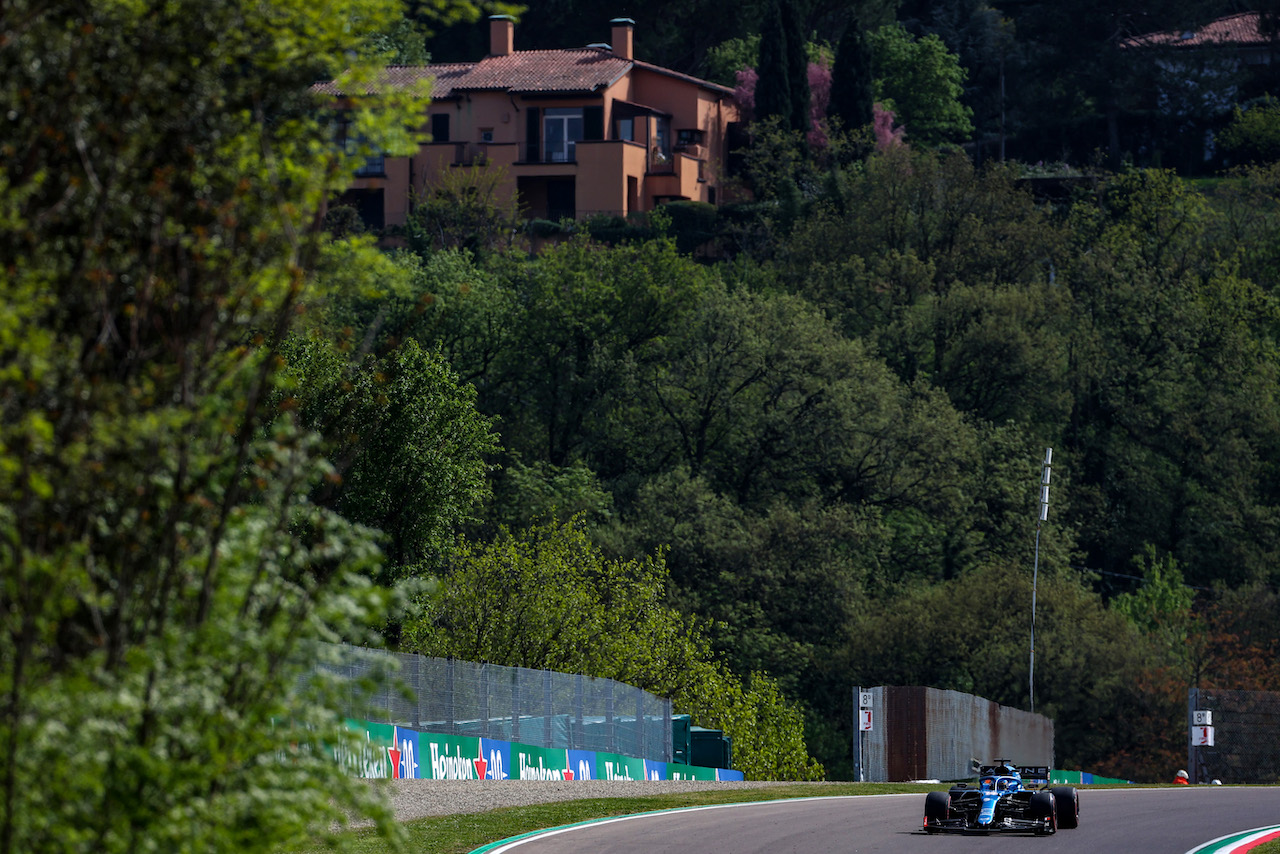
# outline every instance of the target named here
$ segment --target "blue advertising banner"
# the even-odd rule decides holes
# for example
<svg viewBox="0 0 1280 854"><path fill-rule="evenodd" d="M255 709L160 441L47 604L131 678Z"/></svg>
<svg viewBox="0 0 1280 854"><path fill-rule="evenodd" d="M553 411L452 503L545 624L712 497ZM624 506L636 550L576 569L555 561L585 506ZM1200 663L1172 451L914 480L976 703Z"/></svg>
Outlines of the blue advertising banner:
<svg viewBox="0 0 1280 854"><path fill-rule="evenodd" d="M393 778L408 779L420 779L418 759L419 755L419 735L416 731L395 726L393 730L393 745L388 748L392 766Z"/></svg>
<svg viewBox="0 0 1280 854"><path fill-rule="evenodd" d="M574 774L574 780L590 780L597 779L597 755L595 751L577 750L570 749L568 753L569 765Z"/></svg>
<svg viewBox="0 0 1280 854"><path fill-rule="evenodd" d="M643 762L645 780L655 781L667 779L667 763L659 761L645 759Z"/></svg>
<svg viewBox="0 0 1280 854"><path fill-rule="evenodd" d="M476 763L479 779L498 780L504 780L509 778L511 766L511 747L510 742L487 738L481 738L480 742L481 746L481 759Z"/></svg>

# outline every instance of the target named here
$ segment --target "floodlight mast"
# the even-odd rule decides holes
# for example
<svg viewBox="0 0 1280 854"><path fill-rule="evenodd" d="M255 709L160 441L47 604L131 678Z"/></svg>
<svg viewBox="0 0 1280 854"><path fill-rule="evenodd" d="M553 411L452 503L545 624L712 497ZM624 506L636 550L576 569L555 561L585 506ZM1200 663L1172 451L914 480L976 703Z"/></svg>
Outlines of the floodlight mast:
<svg viewBox="0 0 1280 854"><path fill-rule="evenodd" d="M1036 528L1031 614L1029 685L1030 709L1033 714L1035 710L1034 687L1035 637L1036 598L1038 579L1038 556L1041 525L1047 520L1052 457L1052 448L1046 448L1042 469L1040 503Z"/></svg>

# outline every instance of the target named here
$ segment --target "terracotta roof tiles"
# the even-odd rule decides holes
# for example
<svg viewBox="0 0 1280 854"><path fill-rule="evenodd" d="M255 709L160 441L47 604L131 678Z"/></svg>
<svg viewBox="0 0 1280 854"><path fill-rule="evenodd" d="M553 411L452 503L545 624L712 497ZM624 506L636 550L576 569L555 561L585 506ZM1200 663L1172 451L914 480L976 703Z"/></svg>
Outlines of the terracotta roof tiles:
<svg viewBox="0 0 1280 854"><path fill-rule="evenodd" d="M456 90L496 89L523 92L571 92L590 91L605 87L619 79L632 65L631 61L616 56L610 52L594 48L518 51L508 55L488 57L474 64L470 72L453 84Z"/></svg>
<svg viewBox="0 0 1280 854"><path fill-rule="evenodd" d="M609 86L633 68L639 68L688 81L725 94L733 94L729 88L647 63L620 58L607 49L588 47L579 49L517 51L507 55L487 57L477 62L418 66L392 66L385 69L380 81L384 85L403 86L419 80L433 78L431 97L438 100L456 96L466 91L493 90L523 93L590 92ZM313 91L336 97L345 94L333 80L312 86Z"/></svg>
<svg viewBox="0 0 1280 854"><path fill-rule="evenodd" d="M1259 22L1260 16L1258 12L1246 12L1220 18L1196 30L1174 30L1147 34L1129 39L1123 43L1123 47L1204 47L1229 45L1236 46L1261 46L1273 43L1276 39L1259 33Z"/></svg>

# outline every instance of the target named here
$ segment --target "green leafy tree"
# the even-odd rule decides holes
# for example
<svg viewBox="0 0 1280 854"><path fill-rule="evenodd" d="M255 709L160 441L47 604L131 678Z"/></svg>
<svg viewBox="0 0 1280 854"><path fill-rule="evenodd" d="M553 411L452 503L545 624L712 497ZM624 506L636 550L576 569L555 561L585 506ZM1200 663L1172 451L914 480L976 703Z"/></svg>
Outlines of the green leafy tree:
<svg viewBox="0 0 1280 854"><path fill-rule="evenodd" d="M1247 107L1239 105L1234 106L1232 122L1217 135L1217 142L1234 162L1245 164L1267 164L1280 160L1280 99L1268 95Z"/></svg>
<svg viewBox="0 0 1280 854"><path fill-rule="evenodd" d="M328 339L313 335L295 340L285 349L291 380L292 403L303 425L331 438L327 451L335 470L314 494L315 500L351 520L386 533L387 572L395 579L424 574L437 567L442 551L462 524L473 519L487 497L487 459L498 449L490 422L474 410L475 389L462 385L438 355L426 352L411 338L384 355L371 354L358 361Z"/></svg>
<svg viewBox="0 0 1280 854"><path fill-rule="evenodd" d="M757 674L746 683L715 662L698 621L667 606L667 570L660 553L637 560L609 560L591 543L580 525L551 522L514 535L504 531L489 545L460 543L439 593L427 600L422 616L406 628L405 644L423 653L526 667L551 669L615 679L672 699L676 713L689 713L702 724L723 728L735 741L735 765L753 779L815 779L822 771L803 748L803 714L783 698L772 680Z"/></svg>
<svg viewBox="0 0 1280 854"><path fill-rule="evenodd" d="M961 143L972 133L972 110L961 101L966 72L939 37L930 34L916 39L898 24L880 27L869 35L873 56L873 72L876 80L875 97L894 113L897 122L905 127L908 140L933 147L946 143Z"/></svg>
<svg viewBox="0 0 1280 854"><path fill-rule="evenodd" d="M744 69L754 68L759 62L761 35L756 34L742 38L731 39L711 49L708 53L706 63L707 69L706 73L707 79L728 86L734 86L736 82L736 73Z"/></svg>
<svg viewBox="0 0 1280 854"><path fill-rule="evenodd" d="M437 185L417 201L410 214L405 232L409 248L420 254L442 248L461 248L478 255L510 248L519 219L518 200L514 197L504 198L501 187L508 179L504 168L490 164L477 163L465 169L447 169Z"/></svg>
<svg viewBox="0 0 1280 854"><path fill-rule="evenodd" d="M307 498L331 471L315 437L269 409L280 365L276 348L307 299L307 266L319 260L318 211L349 173L331 143L331 125L307 89L360 60L354 49L395 18L393 4L363 0L247 6L195 3L15 3L0 9L0 97L6 126L0 151L0 542L0 852L285 851L312 846L354 815L371 814L394 837L389 809L329 753L347 740L322 676L307 677L320 640L363 640L387 602L366 580L380 559L371 534ZM398 151L417 119L387 100L381 121L363 122L371 139Z"/></svg>
<svg viewBox="0 0 1280 854"><path fill-rule="evenodd" d="M872 340L904 381L924 378L945 390L956 408L999 425L1011 420L1048 427L1060 424L1070 406L1064 313L1070 304L1070 293L1049 281L1067 251L1065 233L1003 167L976 168L966 156L898 150L875 155L841 183L836 194L793 230L789 243L778 252L777 264L783 283L823 309L847 336Z"/></svg>
<svg viewBox="0 0 1280 854"><path fill-rule="evenodd" d="M1101 208L1078 208L1074 227L1081 245L1088 246L1063 273L1073 284L1076 321L1072 335L1073 414L1067 440L1076 447L1087 484L1074 508L1093 567L1121 569L1149 543L1175 557L1190 583L1199 585L1218 580L1234 585L1271 578L1276 543L1263 519L1273 518L1277 501L1267 473L1274 454L1274 423L1278 413L1274 393L1276 365L1272 353L1275 307L1270 296L1237 275L1231 262L1219 262L1208 247L1211 213L1203 198L1168 173L1143 171L1116 178ZM1108 508L1126 508L1116 516Z"/></svg>
<svg viewBox="0 0 1280 854"><path fill-rule="evenodd" d="M1136 627L1148 634L1159 632L1167 634L1169 648L1173 649L1185 645L1194 597L1194 592L1184 584L1182 574L1172 556L1159 557L1153 547L1148 545L1143 556L1136 561L1143 572L1144 583L1137 592L1120 594L1113 599L1112 606L1133 622Z"/></svg>
<svg viewBox="0 0 1280 854"><path fill-rule="evenodd" d="M591 440L609 435L609 417L617 397L625 393L624 378L632 363L649 361L656 346L677 319L694 303L708 276L705 267L679 254L669 238L609 248L581 236L544 252L535 262L501 266L502 283L512 315L504 324L510 336L498 357L474 380L480 391L480 409L502 418L503 446L527 461L541 460L563 469L591 449L588 465L606 479L619 463L609 451Z"/></svg>
<svg viewBox="0 0 1280 854"><path fill-rule="evenodd" d="M1280 281L1280 167L1279 161L1271 164L1240 167L1232 170L1208 198L1220 216L1216 221L1218 232L1213 242L1217 246L1234 248L1241 275L1269 290L1275 282Z"/></svg>

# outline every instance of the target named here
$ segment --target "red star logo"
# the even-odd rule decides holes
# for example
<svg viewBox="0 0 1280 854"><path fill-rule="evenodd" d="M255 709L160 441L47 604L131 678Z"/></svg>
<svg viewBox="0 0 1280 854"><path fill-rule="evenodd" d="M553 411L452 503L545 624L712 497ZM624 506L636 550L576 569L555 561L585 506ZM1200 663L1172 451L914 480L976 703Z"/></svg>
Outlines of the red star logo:
<svg viewBox="0 0 1280 854"><path fill-rule="evenodd" d="M482 756L473 761L477 772L478 778L482 780L486 778L485 777L487 767L487 763Z"/></svg>

